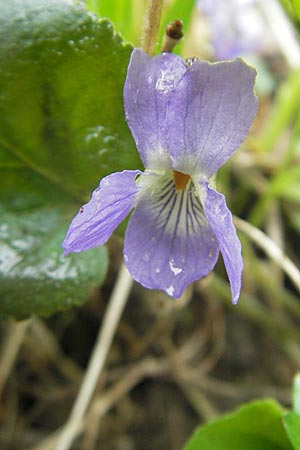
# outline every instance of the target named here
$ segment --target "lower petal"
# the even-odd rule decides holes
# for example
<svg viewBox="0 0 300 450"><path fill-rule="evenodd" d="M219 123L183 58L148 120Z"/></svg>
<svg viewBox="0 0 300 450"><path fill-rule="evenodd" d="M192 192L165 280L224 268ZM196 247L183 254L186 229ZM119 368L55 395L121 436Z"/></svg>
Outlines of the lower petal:
<svg viewBox="0 0 300 450"><path fill-rule="evenodd" d="M127 216L134 204L138 189L134 178L142 172L138 171L126 171L114 173L102 179L98 188L93 191L92 196L89 202L81 207L77 215L73 220L70 226L62 246L67 254L71 252L79 252L93 248L104 244L123 219Z"/></svg>
<svg viewBox="0 0 300 450"><path fill-rule="evenodd" d="M195 196L193 187L176 193L172 177L164 176L154 188L147 189L139 199L137 206L131 218L125 235L124 254L124 260L133 278L146 288L163 290L169 295L176 298L180 297L185 287L192 282L208 274L214 267L218 257L219 247L213 232L205 217L199 198Z"/></svg>
<svg viewBox="0 0 300 450"><path fill-rule="evenodd" d="M207 218L215 234L218 241L231 287L232 301L236 305L240 294L241 286L241 281L243 266L243 262L241 252L241 244L238 238L235 227L232 220L232 215L226 205L225 197L206 184L202 186L203 197L201 194L204 210Z"/></svg>

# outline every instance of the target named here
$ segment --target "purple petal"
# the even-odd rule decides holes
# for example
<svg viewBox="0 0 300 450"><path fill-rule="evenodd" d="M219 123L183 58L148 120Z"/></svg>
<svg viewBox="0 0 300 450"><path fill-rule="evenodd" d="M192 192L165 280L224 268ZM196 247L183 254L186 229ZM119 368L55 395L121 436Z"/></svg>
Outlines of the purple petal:
<svg viewBox="0 0 300 450"><path fill-rule="evenodd" d="M171 103L168 110L168 117L169 127L172 131L169 136L172 162L172 167L179 171L196 176L201 174L203 178L209 179L227 160L237 149L245 137L257 110L257 100L253 92L253 87L256 71L248 66L242 60L238 59L230 62L212 63L195 61L178 84L173 94Z"/></svg>
<svg viewBox="0 0 300 450"><path fill-rule="evenodd" d="M128 70L124 91L124 98L126 117L145 167L151 169L173 168L178 171L196 176L201 174L202 178L209 179L227 160L237 149L245 137L257 110L257 100L253 92L253 88L256 72L241 60L213 64L197 61L188 67L181 58L172 54L161 54L151 58L139 49L134 49Z"/></svg>
<svg viewBox="0 0 300 450"><path fill-rule="evenodd" d="M206 184L199 189L205 189L203 195L201 195L204 209L207 219L214 232L219 244L230 283L232 296L232 302L236 304L240 295L241 285L241 281L243 266L243 262L241 254L241 244L238 238L235 227L232 221L232 215L226 205L225 197Z"/></svg>
<svg viewBox="0 0 300 450"><path fill-rule="evenodd" d="M140 49L135 49L132 53L130 62L128 68L127 76L124 88L124 102L126 118L144 165L148 169L157 169L170 168L169 143L168 112L169 98L181 78L186 71L186 66L183 60L179 56L171 54L161 54L151 58Z"/></svg>
<svg viewBox="0 0 300 450"><path fill-rule="evenodd" d="M114 173L102 179L98 188L92 192L92 196L89 202L81 207L78 214L73 220L70 226L62 246L67 254L71 252L79 252L93 248L104 244L123 219L127 216L134 204L138 190L134 179L142 172L137 171L126 171Z"/></svg>
<svg viewBox="0 0 300 450"><path fill-rule="evenodd" d="M205 217L199 198L194 195L194 188L176 193L173 180L168 176L164 176L153 188L145 191L139 201L131 218L125 235L124 254L124 260L133 278L145 287L152 289L161 289L172 297L178 298L188 284L208 274L216 264L219 252L219 246L212 230Z"/></svg>

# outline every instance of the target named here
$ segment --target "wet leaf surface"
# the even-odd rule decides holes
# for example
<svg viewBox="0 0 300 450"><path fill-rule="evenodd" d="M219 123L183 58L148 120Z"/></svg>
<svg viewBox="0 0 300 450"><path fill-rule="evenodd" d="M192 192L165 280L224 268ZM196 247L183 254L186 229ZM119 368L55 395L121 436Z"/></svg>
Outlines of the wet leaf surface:
<svg viewBox="0 0 300 450"><path fill-rule="evenodd" d="M70 217L59 209L45 207L30 211L14 213L1 212L0 239L0 255L1 317L11 316L22 319L33 314L48 315L56 311L65 309L82 303L96 286L102 282L107 270L107 256L105 246L86 253L64 257L62 252L61 245Z"/></svg>

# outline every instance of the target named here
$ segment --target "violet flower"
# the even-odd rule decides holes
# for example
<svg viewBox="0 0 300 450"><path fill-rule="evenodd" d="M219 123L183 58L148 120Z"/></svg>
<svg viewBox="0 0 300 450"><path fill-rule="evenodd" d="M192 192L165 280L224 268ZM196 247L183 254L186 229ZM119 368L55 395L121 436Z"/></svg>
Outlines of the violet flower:
<svg viewBox="0 0 300 450"><path fill-rule="evenodd" d="M214 268L221 250L231 287L232 301L236 303L240 294L242 268L241 245L223 196L212 187L209 180L236 150L246 135L257 109L257 101L253 91L255 71L239 59L231 62L211 63L197 61L188 64L175 54L160 54L151 58L140 49L135 49L132 54L125 83L124 96L126 118L146 170L127 170L106 176L94 192L90 201L82 207L72 222L63 244L66 253L79 252L104 244L122 220L134 209L125 234L124 251L124 261L132 277L146 288L163 290L171 297L178 298L188 284L208 274Z"/></svg>

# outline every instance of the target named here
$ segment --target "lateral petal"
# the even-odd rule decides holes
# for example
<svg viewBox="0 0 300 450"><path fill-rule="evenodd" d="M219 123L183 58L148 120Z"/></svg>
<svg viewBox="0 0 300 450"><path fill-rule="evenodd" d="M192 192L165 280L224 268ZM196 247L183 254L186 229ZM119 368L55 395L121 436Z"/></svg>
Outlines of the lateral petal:
<svg viewBox="0 0 300 450"><path fill-rule="evenodd" d="M124 260L133 278L146 288L163 290L170 296L176 298L180 297L185 287L192 282L208 274L216 264L219 252L219 245L209 224L204 214L202 206L192 187L184 191L176 192L173 179L166 174L151 188L145 190L139 200L127 227L124 246Z"/></svg>
<svg viewBox="0 0 300 450"><path fill-rule="evenodd" d="M98 188L93 191L92 196L89 202L81 207L78 213L73 220L70 226L62 246L67 254L71 252L79 252L93 248L104 244L108 239L120 223L128 214L132 208L136 199L138 188L135 182L135 177L142 173L137 170L135 171L126 171L114 173L102 179Z"/></svg>
<svg viewBox="0 0 300 450"><path fill-rule="evenodd" d="M204 185L200 186L202 201L205 213L208 221L215 234L220 247L230 284L232 296L232 301L235 305L237 303L240 295L243 264L241 252L241 244L237 235L235 227L232 220L232 215L227 207L224 195L219 193L213 189L206 182Z"/></svg>

